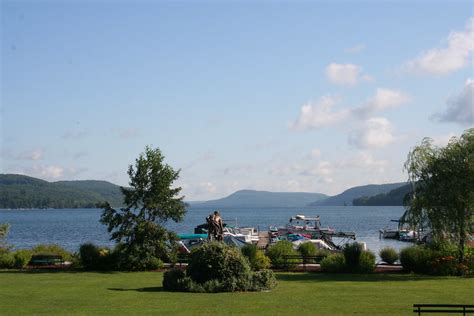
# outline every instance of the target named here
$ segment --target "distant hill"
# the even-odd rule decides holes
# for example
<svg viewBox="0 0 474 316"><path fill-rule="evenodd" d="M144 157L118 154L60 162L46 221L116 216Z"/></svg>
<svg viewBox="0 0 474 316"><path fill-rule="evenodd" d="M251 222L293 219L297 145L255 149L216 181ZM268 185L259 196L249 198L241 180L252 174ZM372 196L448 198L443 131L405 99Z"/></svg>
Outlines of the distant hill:
<svg viewBox="0 0 474 316"><path fill-rule="evenodd" d="M22 175L10 174L0 174L0 208L10 208L14 209L21 208L90 208L95 207L100 203L107 201L113 206L118 206L122 205L123 199L120 187L109 182L88 180L84 181L68 181L50 182Z"/></svg>
<svg viewBox="0 0 474 316"><path fill-rule="evenodd" d="M312 202L307 205L310 206L334 206L353 205L353 200L361 197L368 196L374 196L374 195L386 193L392 190L401 187L407 183L391 183L393 184L369 185L359 186L351 188L337 195L321 200L317 200Z"/></svg>
<svg viewBox="0 0 474 316"><path fill-rule="evenodd" d="M412 192L412 188L411 184L407 184L392 190L387 193L378 194L370 197L366 196L358 198L353 200L353 205L360 206L403 206L404 199L407 194Z"/></svg>
<svg viewBox="0 0 474 316"><path fill-rule="evenodd" d="M249 190L240 190L224 198L202 202L190 202L191 206L196 207L211 207L215 208L226 207L304 207L310 202L326 198L327 195L316 193L292 192L273 192Z"/></svg>

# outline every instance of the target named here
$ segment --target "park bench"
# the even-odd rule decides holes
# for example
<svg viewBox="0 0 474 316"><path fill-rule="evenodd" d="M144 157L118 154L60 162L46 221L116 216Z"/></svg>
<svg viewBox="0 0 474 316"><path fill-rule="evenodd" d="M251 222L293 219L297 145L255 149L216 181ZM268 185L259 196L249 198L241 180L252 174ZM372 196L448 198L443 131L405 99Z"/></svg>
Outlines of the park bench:
<svg viewBox="0 0 474 316"><path fill-rule="evenodd" d="M452 304L413 304L413 312L418 313L419 316L422 313L461 313L465 316L467 313L474 314L474 305Z"/></svg>
<svg viewBox="0 0 474 316"><path fill-rule="evenodd" d="M36 267L56 267L58 266L63 267L64 265L64 261L62 257L63 256L58 255L44 254L40 254L36 255L33 255L29 263L29 266Z"/></svg>
<svg viewBox="0 0 474 316"><path fill-rule="evenodd" d="M303 264L303 268L306 272L306 264L314 263L318 263L318 264L326 257L324 256L311 256L291 255L285 255L283 256L284 262L284 267L289 267L290 265L297 264Z"/></svg>

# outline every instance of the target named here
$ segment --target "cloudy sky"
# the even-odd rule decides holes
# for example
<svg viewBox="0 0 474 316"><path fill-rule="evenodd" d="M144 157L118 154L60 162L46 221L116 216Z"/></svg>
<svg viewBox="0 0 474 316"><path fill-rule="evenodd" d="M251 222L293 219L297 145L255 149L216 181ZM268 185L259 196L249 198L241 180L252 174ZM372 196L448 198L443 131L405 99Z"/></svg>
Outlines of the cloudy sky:
<svg viewBox="0 0 474 316"><path fill-rule="evenodd" d="M431 137L441 146L451 137L474 125L473 111L473 67L474 33L473 5L471 1L327 2L212 2L190 1L171 2L61 1L49 2L1 1L1 97L0 172L24 174L52 181L67 179L99 179L127 185L126 169L147 145L160 147L170 165L181 170L179 183L187 200L202 200L221 197L242 188L276 191L302 191L335 194L354 185L406 181L403 167L408 151L425 137Z"/></svg>

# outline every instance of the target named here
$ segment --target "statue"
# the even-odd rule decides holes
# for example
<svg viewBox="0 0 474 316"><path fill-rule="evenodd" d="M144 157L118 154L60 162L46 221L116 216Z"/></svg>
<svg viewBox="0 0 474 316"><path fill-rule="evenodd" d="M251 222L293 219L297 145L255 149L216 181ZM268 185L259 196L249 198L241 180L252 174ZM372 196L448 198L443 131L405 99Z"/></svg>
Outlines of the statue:
<svg viewBox="0 0 474 316"><path fill-rule="evenodd" d="M208 240L210 241L215 240L219 241L223 241L223 222L221 217L219 211L215 211L214 213L210 215L206 218L206 222L208 223Z"/></svg>

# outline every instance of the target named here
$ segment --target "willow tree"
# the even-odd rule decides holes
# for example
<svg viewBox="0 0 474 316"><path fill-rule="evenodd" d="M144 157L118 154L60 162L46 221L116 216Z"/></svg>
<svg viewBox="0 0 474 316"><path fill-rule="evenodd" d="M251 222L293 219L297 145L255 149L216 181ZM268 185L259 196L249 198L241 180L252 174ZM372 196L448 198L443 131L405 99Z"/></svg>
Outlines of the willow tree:
<svg viewBox="0 0 474 316"><path fill-rule="evenodd" d="M107 202L103 207L101 222L107 225L112 240L120 244L120 263L122 268L133 270L144 270L155 265L156 259L168 260L173 251L173 241L177 239L175 234L164 227L167 221L179 222L183 219L186 211L184 202L182 201L184 197L180 195L181 188L173 186L179 175L179 170L177 171L164 162L164 156L158 148L154 149L146 147L145 152L140 154L133 165L129 165L128 174L130 179L128 188L120 187L124 197L124 208L114 209Z"/></svg>
<svg viewBox="0 0 474 316"><path fill-rule="evenodd" d="M413 185L413 193L409 199L406 217L411 223L418 226L426 224L431 230L435 240L447 240L457 243L459 254L458 258L460 262L464 261L464 246L468 236L473 228L474 192L474 127L465 131L459 138L453 137L445 147L436 147L431 139L425 138L420 145L411 150L404 167L408 172L410 181Z"/></svg>

